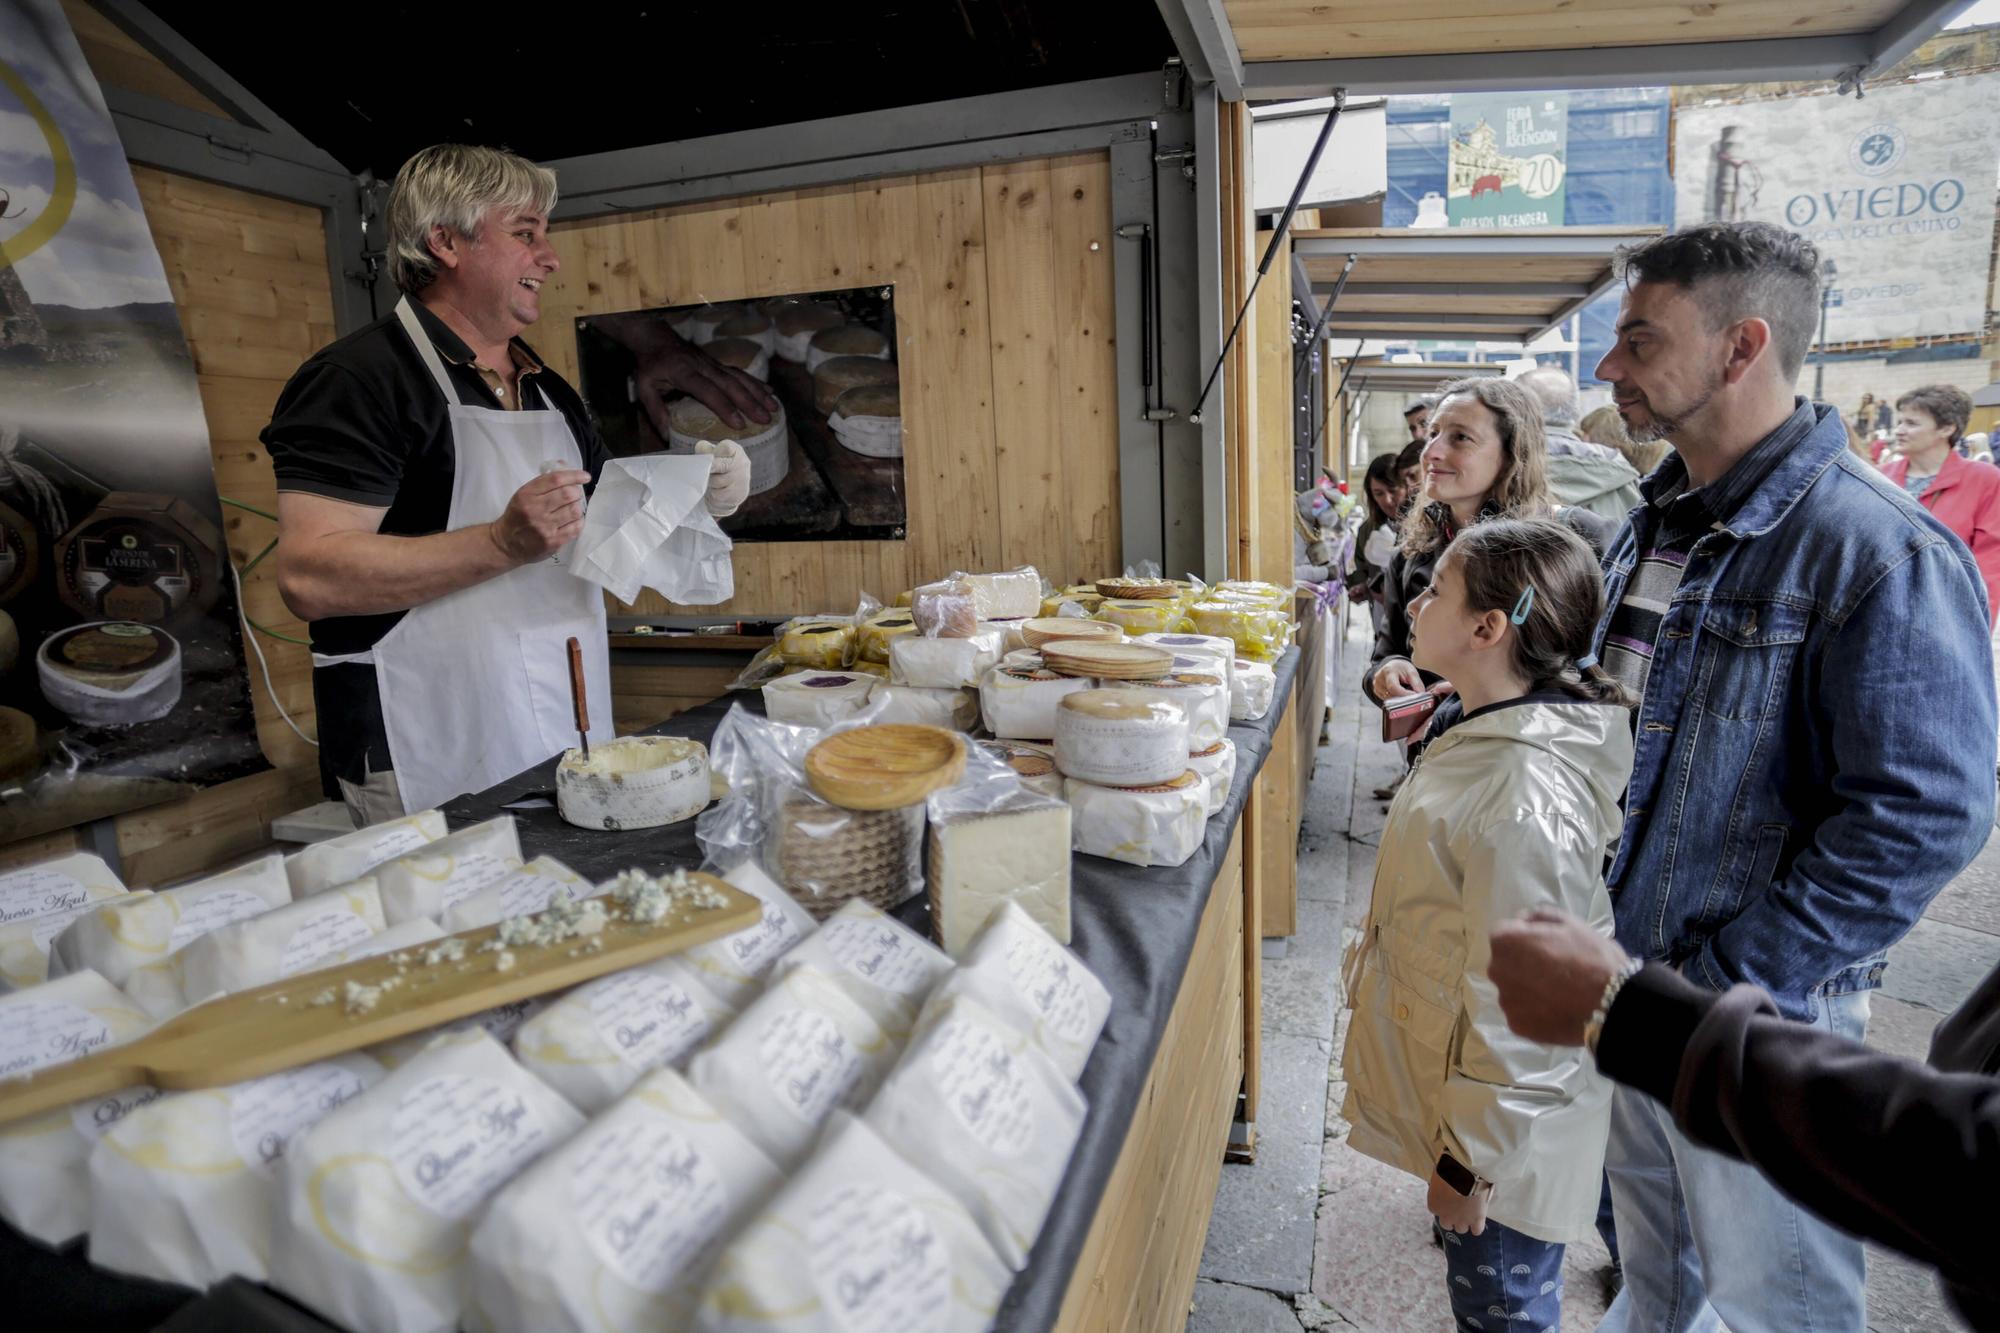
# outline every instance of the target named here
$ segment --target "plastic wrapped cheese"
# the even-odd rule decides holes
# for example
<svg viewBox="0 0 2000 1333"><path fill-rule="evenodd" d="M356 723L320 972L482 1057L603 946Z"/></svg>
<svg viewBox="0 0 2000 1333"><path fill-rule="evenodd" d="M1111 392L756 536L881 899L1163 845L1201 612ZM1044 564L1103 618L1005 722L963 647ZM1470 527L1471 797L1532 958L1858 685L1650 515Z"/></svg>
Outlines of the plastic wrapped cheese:
<svg viewBox="0 0 2000 1333"><path fill-rule="evenodd" d="M1234 742L1225 738L1209 749L1192 753L1189 758L1189 768L1207 783L1207 814L1211 819L1226 808L1232 787L1236 764L1236 751Z"/></svg>
<svg viewBox="0 0 2000 1333"><path fill-rule="evenodd" d="M672 956L592 980L550 1001L516 1031L510 1044L517 1060L589 1116L603 1110L653 1070L679 1064L733 1016L733 1011L703 985L696 970L682 958Z"/></svg>
<svg viewBox="0 0 2000 1333"><path fill-rule="evenodd" d="M99 1137L130 1112L160 1096L155 1088L136 1087L0 1126L0 1217L26 1234L51 1245L59 1245L85 1230L88 1201L86 1162ZM151 1025L148 1016L120 990L93 972L82 971L0 998L0 1077L24 1075L137 1038Z"/></svg>
<svg viewBox="0 0 2000 1333"><path fill-rule="evenodd" d="M980 741L982 748L1011 769L1024 789L1060 801L1065 799L1064 778L1056 769L1050 747L1045 743L1038 744L1004 740ZM933 825L939 813L934 809L932 813Z"/></svg>
<svg viewBox="0 0 2000 1333"><path fill-rule="evenodd" d="M283 1213L274 1235L269 1280L281 1291L356 1333L417 1333L454 1328L462 1313L470 1277L465 1247L480 1208L501 1187L580 1128L583 1118L482 1032L441 1039L293 1140L282 1171Z"/></svg>
<svg viewBox="0 0 2000 1333"><path fill-rule="evenodd" d="M937 688L886 683L878 685L871 698L874 724L906 723L934 726L961 731L970 731L979 721L979 696L976 690L961 688Z"/></svg>
<svg viewBox="0 0 2000 1333"><path fill-rule="evenodd" d="M779 974L795 966L813 966L832 978L891 1036L898 1040L906 1038L930 990L952 969L952 961L928 941L866 902L852 899L778 962Z"/></svg>
<svg viewBox="0 0 2000 1333"><path fill-rule="evenodd" d="M642 1079L628 1094L494 1195L470 1241L471 1291L464 1326L476 1333L644 1333L688 1327L698 1289L717 1248L782 1182L767 1156L675 1072L660 1069Z"/></svg>
<svg viewBox="0 0 2000 1333"><path fill-rule="evenodd" d="M790 790L780 802L764 858L786 891L815 918L826 919L850 899L863 899L885 909L893 908L922 890L923 808L921 804L885 810L852 810L830 804L803 790Z"/></svg>
<svg viewBox="0 0 2000 1333"><path fill-rule="evenodd" d="M333 963L385 928L376 880L365 878L293 902L284 907L220 927L189 943L176 957L183 997L191 1005L213 996L248 989Z"/></svg>
<svg viewBox="0 0 2000 1333"><path fill-rule="evenodd" d="M1179 602L1169 598L1150 599L1103 599L1093 614L1093 618L1120 626L1129 635L1139 637L1172 631L1178 627L1184 617Z"/></svg>
<svg viewBox="0 0 2000 1333"><path fill-rule="evenodd" d="M49 948L58 934L93 905L126 895L126 886L101 858L88 853L71 853L29 866L0 873L0 990L15 990L37 985L47 978Z"/></svg>
<svg viewBox="0 0 2000 1333"><path fill-rule="evenodd" d="M1275 671L1269 664L1239 658L1234 665L1231 687L1231 719L1235 721L1249 721L1261 719L1270 709L1275 696Z"/></svg>
<svg viewBox="0 0 2000 1333"><path fill-rule="evenodd" d="M1145 786L1172 781L1185 771L1185 758L1190 752L1188 719L1185 707L1158 694L1125 688L1109 688L1066 696L1057 707L1054 748L1057 767L1068 777L1108 786Z"/></svg>
<svg viewBox="0 0 2000 1333"><path fill-rule="evenodd" d="M1182 670L1177 667L1172 674L1159 680L1123 682L1120 687L1156 696L1180 704L1188 719L1188 744L1190 752L1206 749L1224 739L1229 725L1230 697L1225 678L1220 672L1211 673L1197 670Z"/></svg>
<svg viewBox="0 0 2000 1333"><path fill-rule="evenodd" d="M953 996L967 995L1033 1037L1072 1082L1081 1074L1111 1009L1111 996L1100 980L1071 952L1058 943L1017 905L1009 904L997 909L957 967L933 992L919 1020L919 1032L927 1029Z"/></svg>
<svg viewBox="0 0 2000 1333"><path fill-rule="evenodd" d="M763 980L780 957L815 929L814 918L770 878L754 860L746 860L721 875L733 886L759 900L764 906L758 923L726 937L693 947L680 956L691 966L706 989L734 1011L748 1004L762 988Z"/></svg>
<svg viewBox="0 0 2000 1333"><path fill-rule="evenodd" d="M1068 695L1092 689L1095 682L1083 677L1065 677L1038 667L1010 666L1003 663L989 671L981 682L979 698L986 729L1001 739L1049 740L1054 737L1058 704Z"/></svg>
<svg viewBox="0 0 2000 1333"><path fill-rule="evenodd" d="M490 884L464 897L447 909L438 921L447 935L493 925L509 917L535 913L545 909L560 891L576 901L596 895L598 888L551 856L539 856Z"/></svg>
<svg viewBox="0 0 2000 1333"><path fill-rule="evenodd" d="M89 1156L89 1257L95 1266L201 1288L235 1275L261 1282L268 1274L271 1236L280 1211L279 1172L286 1149L295 1137L381 1079L384 1070L372 1057L356 1052L231 1086L165 1096L129 1114L102 1137Z"/></svg>
<svg viewBox="0 0 2000 1333"><path fill-rule="evenodd" d="M856 649L859 659L887 665L889 661L889 646L892 639L917 633L912 611L905 609L889 609L868 618L856 629Z"/></svg>
<svg viewBox="0 0 2000 1333"><path fill-rule="evenodd" d="M830 669L840 668L854 655L856 628L848 621L831 617L790 622L781 629L778 639L778 651L783 660L794 665Z"/></svg>
<svg viewBox="0 0 2000 1333"><path fill-rule="evenodd" d="M535 996L502 1004L430 1029L426 1029L378 1044L367 1052L388 1068L400 1068L441 1040L454 1041L482 1034L505 1046L510 1045L521 1029L552 1002L546 996ZM415 956L421 960L426 954L418 951Z"/></svg>
<svg viewBox="0 0 2000 1333"><path fill-rule="evenodd" d="M744 1011L687 1063L688 1081L719 1108L782 1169L791 1170L807 1155L823 1121L836 1107L864 1104L896 1057L898 1045L829 974L815 967L786 968Z"/></svg>
<svg viewBox="0 0 2000 1333"><path fill-rule="evenodd" d="M438 918L461 901L520 869L522 860L517 827L512 815L503 815L452 833L406 856L381 865L375 872L381 895L384 918L391 926L417 918Z"/></svg>
<svg viewBox="0 0 2000 1333"><path fill-rule="evenodd" d="M998 1256L1016 1272L1022 1271L1064 1176L1086 1113L1085 1101L1053 1059L1015 1026L969 996L959 995L942 1003L902 1056L863 1117L881 1137L966 1209Z"/></svg>
<svg viewBox="0 0 2000 1333"><path fill-rule="evenodd" d="M963 637L926 637L920 634L901 637L890 643L890 679L893 684L939 689L955 689L976 687L986 672L997 664L1002 652L1002 633L994 630L982 630Z"/></svg>
<svg viewBox="0 0 2000 1333"><path fill-rule="evenodd" d="M282 854L274 853L243 866L153 894L136 895L97 906L74 921L52 943L50 966L53 976L89 968L122 988L155 1018L165 1018L186 1005L174 954L195 940L224 926L286 906L292 901Z"/></svg>
<svg viewBox="0 0 2000 1333"><path fill-rule="evenodd" d="M912 591L910 603L911 613L920 635L931 637L966 638L977 632L979 621L972 586L961 578L953 578L919 586Z"/></svg>
<svg viewBox="0 0 2000 1333"><path fill-rule="evenodd" d="M926 877L934 927L947 954L959 958L993 913L1004 904L1017 905L1063 943L1070 939L1071 810L1067 803L1026 789L988 800L959 800L955 791L939 792L929 803L930 834Z"/></svg>
<svg viewBox="0 0 2000 1333"><path fill-rule="evenodd" d="M1224 637L1186 633L1153 633L1140 636L1140 641L1169 650L1179 659L1186 658L1201 659L1212 664L1211 671L1222 676L1226 685L1232 682L1237 649L1233 641Z"/></svg>
<svg viewBox="0 0 2000 1333"><path fill-rule="evenodd" d="M1065 787L1072 814L1072 847L1076 851L1139 866L1179 866L1201 847L1206 834L1208 782L1193 772L1186 770L1168 782L1137 788L1101 786L1071 778Z"/></svg>
<svg viewBox="0 0 2000 1333"><path fill-rule="evenodd" d="M792 675L781 676L765 684L761 690L766 716L773 721L822 729L853 716L868 705L878 678L860 671L811 670Z"/></svg>
<svg viewBox="0 0 2000 1333"><path fill-rule="evenodd" d="M444 814L434 809L372 825L308 846L289 858L286 867L294 898L301 898L361 878L379 864L403 856L445 836L449 832Z"/></svg>
<svg viewBox="0 0 2000 1333"><path fill-rule="evenodd" d="M1280 655L1289 642L1290 625L1282 613L1266 605L1248 601L1212 600L1194 603L1187 614L1195 632L1203 635L1230 638L1237 646L1239 659L1268 662Z"/></svg>
<svg viewBox="0 0 2000 1333"><path fill-rule="evenodd" d="M957 575L971 590L978 620L1014 619L1038 616L1041 609L1041 577L1033 566L1022 566L1012 570L998 573Z"/></svg>
<svg viewBox="0 0 2000 1333"><path fill-rule="evenodd" d="M706 1283L693 1326L696 1333L981 1333L993 1323L1010 1274L962 1206L890 1147L861 1120L841 1115L829 1128L820 1150L723 1249Z"/></svg>

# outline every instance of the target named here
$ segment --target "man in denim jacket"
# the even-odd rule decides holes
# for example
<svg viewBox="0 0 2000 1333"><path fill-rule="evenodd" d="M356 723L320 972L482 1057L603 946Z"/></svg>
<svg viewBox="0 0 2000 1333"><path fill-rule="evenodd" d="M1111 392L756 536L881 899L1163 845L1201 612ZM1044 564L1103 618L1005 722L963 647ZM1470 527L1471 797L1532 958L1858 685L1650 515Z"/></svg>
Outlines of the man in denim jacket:
<svg viewBox="0 0 2000 1333"><path fill-rule="evenodd" d="M1793 394L1819 312L1819 255L1808 241L1765 223L1694 226L1627 251L1617 344L1598 366L1634 439L1675 445L1605 556L1607 612L1597 638L1604 666L1642 697L1622 840L1608 874L1621 946L1716 991L1744 981L1767 990L1786 1017L1858 1040L1889 949L1985 843L1995 814L1995 696L1984 587L1967 551L1944 527L1850 452L1839 413ZM1749 1167L1691 1144L1659 1103L1621 1088L1615 1101L1607 1160L1627 1281L1602 1330L1861 1333L1865 1318L1862 1246L1787 1200Z"/></svg>

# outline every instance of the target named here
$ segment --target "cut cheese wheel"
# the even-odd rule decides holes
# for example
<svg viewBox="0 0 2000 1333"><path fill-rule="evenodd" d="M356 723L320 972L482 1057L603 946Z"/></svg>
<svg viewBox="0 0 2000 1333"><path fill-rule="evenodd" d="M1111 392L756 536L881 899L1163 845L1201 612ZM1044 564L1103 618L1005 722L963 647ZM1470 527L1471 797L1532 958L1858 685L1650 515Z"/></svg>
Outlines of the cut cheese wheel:
<svg viewBox="0 0 2000 1333"><path fill-rule="evenodd" d="M1001 657L1002 631L986 629L966 637L926 637L922 635L905 635L890 643L890 680L896 684L949 689L975 687Z"/></svg>
<svg viewBox="0 0 2000 1333"><path fill-rule="evenodd" d="M917 587L910 595L910 611L920 634L932 637L965 638L978 632L979 620L971 587L962 580L944 580Z"/></svg>
<svg viewBox="0 0 2000 1333"><path fill-rule="evenodd" d="M1073 848L1077 851L1139 866L1179 866L1200 848L1206 834L1208 782L1185 768L1178 776L1164 783L1142 787L1113 787L1070 778L1065 790L1072 809Z"/></svg>
<svg viewBox="0 0 2000 1333"><path fill-rule="evenodd" d="M967 752L964 737L944 728L901 724L858 727L833 735L815 745L805 756L804 769L808 783L822 799L850 810L890 810L916 804L938 789L952 784L963 774Z"/></svg>
<svg viewBox="0 0 2000 1333"><path fill-rule="evenodd" d="M1236 751L1233 741L1225 739L1208 749L1192 753L1188 759L1189 767L1209 784L1207 812L1211 818L1226 809L1232 786L1236 764Z"/></svg>
<svg viewBox="0 0 2000 1333"><path fill-rule="evenodd" d="M824 330L814 335L809 345L806 364L810 370L816 371L827 362L841 357L863 357L886 361L891 349L887 338L872 328L854 323Z"/></svg>
<svg viewBox="0 0 2000 1333"><path fill-rule="evenodd" d="M1189 748L1187 715L1181 704L1130 689L1103 689L1068 695L1057 708L1054 740L1056 765L1067 777L1106 786L1139 787L1171 782L1185 772Z"/></svg>
<svg viewBox="0 0 2000 1333"><path fill-rule="evenodd" d="M963 575L963 579L972 589L980 620L1017 619L1039 615L1041 603L1041 577L1033 566L1023 566L1015 569L996 573Z"/></svg>
<svg viewBox="0 0 2000 1333"><path fill-rule="evenodd" d="M980 685L980 706L987 730L1001 739L1050 741L1056 735L1056 708L1066 696L1093 689L1095 683L1087 677L1066 677L1044 669L1001 665L989 672Z"/></svg>
<svg viewBox="0 0 2000 1333"><path fill-rule="evenodd" d="M926 880L937 937L948 954L960 957L995 911L1010 903L1018 906L1063 944L1070 940L1071 810L1061 799L1026 789L981 809L932 811ZM1041 756L1032 756L1048 766L1048 776L1053 776L1053 764Z"/></svg>
<svg viewBox="0 0 2000 1333"><path fill-rule="evenodd" d="M1231 685L1231 719L1238 721L1259 720L1270 710L1275 694L1275 671L1269 664L1239 658L1234 664Z"/></svg>
<svg viewBox="0 0 2000 1333"><path fill-rule="evenodd" d="M878 678L865 673L845 671L810 671L777 678L762 687L766 716L774 721L794 725L824 728L853 716L867 706Z"/></svg>
<svg viewBox="0 0 2000 1333"><path fill-rule="evenodd" d="M581 750L570 749L555 769L558 811L567 822L581 827L614 830L649 828L690 818L705 808L709 799L709 768L706 747L696 740L669 736L629 736L598 744L585 756Z"/></svg>
<svg viewBox="0 0 2000 1333"><path fill-rule="evenodd" d="M1188 715L1190 750L1204 750L1224 740L1229 723L1230 699L1228 688L1222 675L1195 671L1179 671L1156 681L1130 681L1124 688L1156 694L1181 705Z"/></svg>
<svg viewBox="0 0 2000 1333"><path fill-rule="evenodd" d="M857 387L896 385L900 379L895 363L867 356L839 356L823 362L813 370L815 408L823 414L831 414L841 395Z"/></svg>

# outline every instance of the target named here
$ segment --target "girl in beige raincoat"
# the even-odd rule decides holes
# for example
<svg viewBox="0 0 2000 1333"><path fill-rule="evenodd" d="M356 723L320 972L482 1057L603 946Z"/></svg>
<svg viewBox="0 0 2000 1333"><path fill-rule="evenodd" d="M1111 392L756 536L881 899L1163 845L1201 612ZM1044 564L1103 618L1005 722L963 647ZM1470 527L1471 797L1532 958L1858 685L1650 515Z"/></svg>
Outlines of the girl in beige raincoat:
<svg viewBox="0 0 2000 1333"><path fill-rule="evenodd" d="M1530 1043L1509 1033L1487 974L1490 929L1537 907L1563 908L1611 932L1611 908L1602 877L1606 851L1622 825L1619 805L1633 754L1628 697L1587 655L1603 601L1598 565L1585 542L1557 521L1493 519L1464 531L1439 560L1429 588L1412 603L1413 661L1455 685L1464 713L1430 743L1388 812L1367 921L1346 962L1347 1000L1354 1011L1344 1054L1351 1147L1429 1181L1429 1206L1444 1230L1448 1285L1457 1328L1479 1330L1558 1329L1564 1244L1589 1234L1597 1208L1611 1093L1582 1050Z"/></svg>

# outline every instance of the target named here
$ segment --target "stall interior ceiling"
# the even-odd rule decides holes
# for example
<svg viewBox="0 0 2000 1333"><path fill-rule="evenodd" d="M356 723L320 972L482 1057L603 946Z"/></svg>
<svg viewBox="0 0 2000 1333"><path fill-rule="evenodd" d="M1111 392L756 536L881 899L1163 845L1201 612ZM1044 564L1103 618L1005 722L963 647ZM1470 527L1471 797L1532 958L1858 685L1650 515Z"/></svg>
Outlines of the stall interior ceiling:
<svg viewBox="0 0 2000 1333"><path fill-rule="evenodd" d="M569 8L501 1L468 9L400 4L372 6L329 23L325 42L274 44L269 27L244 21L238 6L157 2L153 12L304 136L349 169L388 179L413 151L442 140L502 144L535 160L551 160L938 101L1159 70L1176 52L1154 0L850 0L839 4L748 6L732 0L597 0Z"/></svg>

